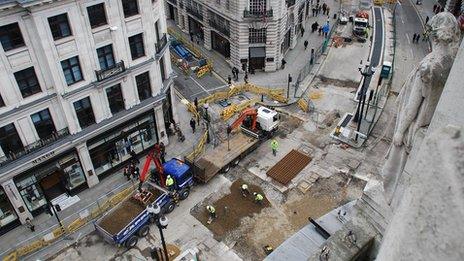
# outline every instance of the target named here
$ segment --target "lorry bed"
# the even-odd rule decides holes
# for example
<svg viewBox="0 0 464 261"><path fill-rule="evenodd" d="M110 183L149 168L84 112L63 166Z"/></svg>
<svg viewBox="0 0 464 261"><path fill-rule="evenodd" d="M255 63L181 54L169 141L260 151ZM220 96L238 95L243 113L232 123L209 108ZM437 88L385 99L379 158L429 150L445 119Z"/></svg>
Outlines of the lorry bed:
<svg viewBox="0 0 464 261"><path fill-rule="evenodd" d="M246 152L254 149L259 140L253 137L248 136L242 132L238 132L237 134L231 135L229 140L230 146L230 150L228 150L228 145L227 140L218 145L216 148L207 151L195 161L194 168L195 177L203 182L207 182L223 168L239 157Z"/></svg>
<svg viewBox="0 0 464 261"><path fill-rule="evenodd" d="M115 235L125 228L125 227L141 213L146 209L143 206L130 197L124 201L115 208L109 213L102 218L98 223L99 226L111 235ZM150 190L153 194L150 200L150 204L157 199L162 193L162 191L151 189Z"/></svg>

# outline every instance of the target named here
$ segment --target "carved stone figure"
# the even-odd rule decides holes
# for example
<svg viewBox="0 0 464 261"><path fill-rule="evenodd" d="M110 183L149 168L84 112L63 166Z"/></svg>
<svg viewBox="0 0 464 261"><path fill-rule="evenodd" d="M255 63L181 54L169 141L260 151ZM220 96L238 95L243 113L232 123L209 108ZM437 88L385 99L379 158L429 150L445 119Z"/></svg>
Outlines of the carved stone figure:
<svg viewBox="0 0 464 261"><path fill-rule="evenodd" d="M384 179L385 194L387 202L391 205L393 197L397 189L398 182L402 174L411 149L414 144L420 144L423 137L420 133L424 133L430 123L439 99L453 63L458 48L460 33L456 19L450 12L441 12L433 17L427 26L430 33L430 39L432 43L432 52L428 54L410 74L403 86L397 99L398 105L398 111L395 129L392 143L387 154L387 159L383 167L382 172Z"/></svg>

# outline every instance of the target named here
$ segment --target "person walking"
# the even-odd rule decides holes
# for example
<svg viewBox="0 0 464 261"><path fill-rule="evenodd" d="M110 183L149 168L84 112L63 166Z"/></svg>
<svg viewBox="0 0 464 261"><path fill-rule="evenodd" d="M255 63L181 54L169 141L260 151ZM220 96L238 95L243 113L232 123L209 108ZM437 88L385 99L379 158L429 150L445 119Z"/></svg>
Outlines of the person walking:
<svg viewBox="0 0 464 261"><path fill-rule="evenodd" d="M241 193L243 197L248 197L246 196L250 194L250 192L248 186L246 183L243 183L241 186Z"/></svg>
<svg viewBox="0 0 464 261"><path fill-rule="evenodd" d="M429 16L426 16L425 20L425 24L428 24L429 18Z"/></svg>
<svg viewBox="0 0 464 261"><path fill-rule="evenodd" d="M323 35L322 34L322 26L320 26L318 30L319 36Z"/></svg>
<svg viewBox="0 0 464 261"><path fill-rule="evenodd" d="M437 7L436 3L434 6L433 4L433 12L436 13Z"/></svg>
<svg viewBox="0 0 464 261"><path fill-rule="evenodd" d="M276 139L272 139L271 144L271 148L274 156L276 156L277 151L278 147L278 143Z"/></svg>
<svg viewBox="0 0 464 261"><path fill-rule="evenodd" d="M326 3L323 3L322 5L323 15L327 14L326 13L326 9L327 7Z"/></svg>
<svg viewBox="0 0 464 261"><path fill-rule="evenodd" d="M192 129L192 133L195 133L196 122L194 118L192 117L190 121L190 126Z"/></svg>
<svg viewBox="0 0 464 261"><path fill-rule="evenodd" d="M309 43L306 39L304 42L304 49L306 50Z"/></svg>
<svg viewBox="0 0 464 261"><path fill-rule="evenodd" d="M281 69L285 69L286 62L285 59L282 59L281 62Z"/></svg>
<svg viewBox="0 0 464 261"><path fill-rule="evenodd" d="M162 163L163 163L167 162L165 160L166 152L166 148L163 142L160 142L160 158Z"/></svg>
<svg viewBox="0 0 464 261"><path fill-rule="evenodd" d="M330 8L328 5L326 8L326 15L329 16Z"/></svg>
<svg viewBox="0 0 464 261"><path fill-rule="evenodd" d="M30 217L26 218L25 223L26 221L26 226L32 231L30 232L35 232L35 226L32 222L30 218L28 218Z"/></svg>
<svg viewBox="0 0 464 261"><path fill-rule="evenodd" d="M208 205L207 207L206 205L207 212L208 210L209 218L208 222L210 223L215 219L217 218L216 210L215 209L212 205Z"/></svg>
<svg viewBox="0 0 464 261"><path fill-rule="evenodd" d="M228 75L228 84L231 85L232 83L232 79L230 75Z"/></svg>
<svg viewBox="0 0 464 261"><path fill-rule="evenodd" d="M248 83L248 73L249 72L245 71L244 80L245 83Z"/></svg>
<svg viewBox="0 0 464 261"><path fill-rule="evenodd" d="M420 39L420 35L418 32L416 38L416 43L418 43Z"/></svg>
<svg viewBox="0 0 464 261"><path fill-rule="evenodd" d="M126 180L130 180L130 175L131 177L130 173L128 165L127 167L126 165L123 169L123 175L128 179Z"/></svg>
<svg viewBox="0 0 464 261"><path fill-rule="evenodd" d="M254 197L254 202L261 205L263 202L264 197L260 193L254 192L253 194L255 198Z"/></svg>

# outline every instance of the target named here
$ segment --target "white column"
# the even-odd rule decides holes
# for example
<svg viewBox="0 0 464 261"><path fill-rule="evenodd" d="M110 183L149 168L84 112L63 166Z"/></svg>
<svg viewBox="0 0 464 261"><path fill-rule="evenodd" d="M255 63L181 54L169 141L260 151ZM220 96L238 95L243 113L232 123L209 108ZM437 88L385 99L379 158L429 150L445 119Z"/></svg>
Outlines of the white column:
<svg viewBox="0 0 464 261"><path fill-rule="evenodd" d="M154 108L155 115L155 119L158 133L159 138L159 142L163 142L166 145L169 143L165 127L164 120L164 115L162 107L162 105L160 105Z"/></svg>
<svg viewBox="0 0 464 261"><path fill-rule="evenodd" d="M27 208L27 206L25 205L23 200L12 179L9 180L1 184L4 189L5 192L19 217L20 221L24 224L26 219L28 218L32 220L33 219L32 215Z"/></svg>
<svg viewBox="0 0 464 261"><path fill-rule="evenodd" d="M76 149L84 171L89 188L94 186L99 183L99 181L98 177L95 173L95 172L90 156L88 149L85 143L83 143L76 146Z"/></svg>

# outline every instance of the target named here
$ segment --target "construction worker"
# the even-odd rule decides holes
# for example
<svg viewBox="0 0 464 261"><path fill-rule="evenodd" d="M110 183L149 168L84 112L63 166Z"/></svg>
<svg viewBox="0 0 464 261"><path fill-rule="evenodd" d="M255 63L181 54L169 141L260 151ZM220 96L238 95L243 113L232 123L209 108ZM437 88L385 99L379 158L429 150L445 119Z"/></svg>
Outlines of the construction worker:
<svg viewBox="0 0 464 261"><path fill-rule="evenodd" d="M245 183L244 182L241 186L241 192L243 197L247 197L248 194L250 194L250 192L248 188L248 185Z"/></svg>
<svg viewBox="0 0 464 261"><path fill-rule="evenodd" d="M175 187L174 189L174 179L170 176L172 175L167 175L166 182L166 186L169 191L174 191Z"/></svg>
<svg viewBox="0 0 464 261"><path fill-rule="evenodd" d="M206 208L209 214L210 220L212 220L216 218L217 217L215 208L213 206L209 205L207 206L206 207Z"/></svg>
<svg viewBox="0 0 464 261"><path fill-rule="evenodd" d="M255 203L262 204L263 199L264 199L263 195L259 194L261 193L254 192L253 194L255 197Z"/></svg>
<svg viewBox="0 0 464 261"><path fill-rule="evenodd" d="M278 147L278 141L277 143L276 139L272 139L271 144L271 148L274 156L276 156L277 151Z"/></svg>

